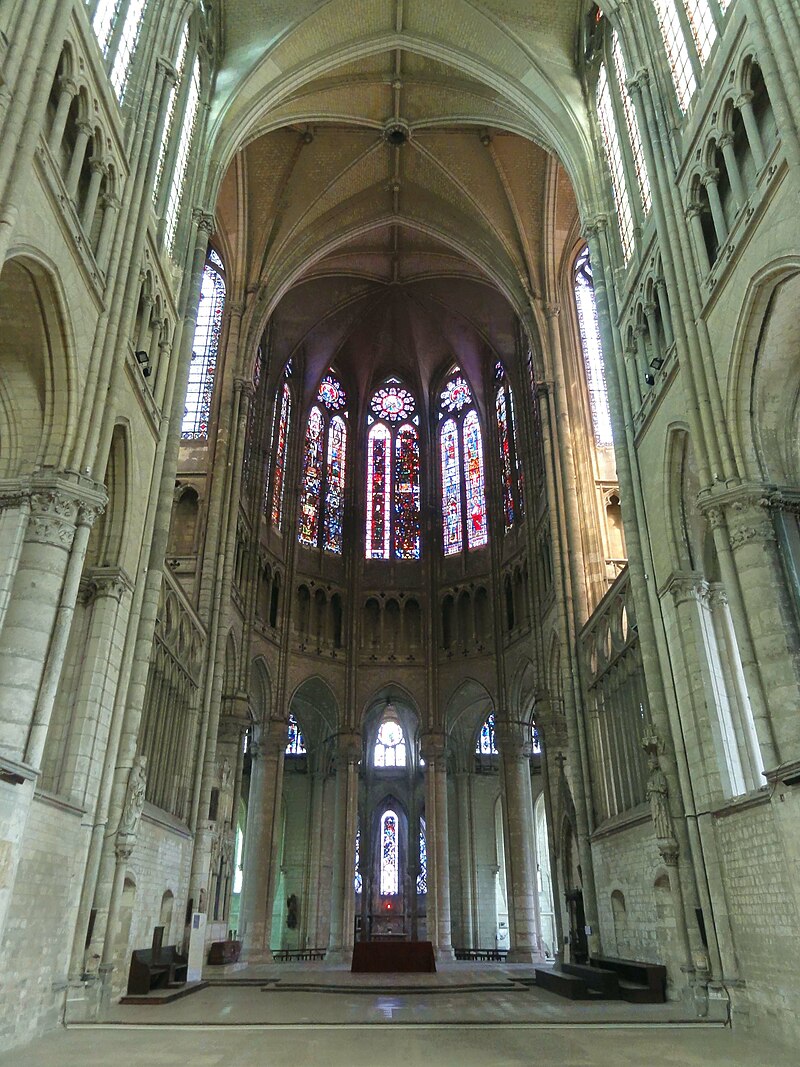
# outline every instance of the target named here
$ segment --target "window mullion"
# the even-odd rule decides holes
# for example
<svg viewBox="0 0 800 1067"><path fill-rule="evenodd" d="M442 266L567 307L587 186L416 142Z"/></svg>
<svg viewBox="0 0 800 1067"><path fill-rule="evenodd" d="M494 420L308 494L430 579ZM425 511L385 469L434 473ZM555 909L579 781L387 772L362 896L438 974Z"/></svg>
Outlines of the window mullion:
<svg viewBox="0 0 800 1067"><path fill-rule="evenodd" d="M645 217L642 199L639 193L640 186L631 144L631 137L625 113L625 106L622 96L623 89L620 84L618 72L612 56L608 56L607 65L612 102L622 157L624 179L630 205L634 215L634 246L639 247L641 239L641 232Z"/></svg>
<svg viewBox="0 0 800 1067"><path fill-rule="evenodd" d="M186 111L190 90L193 65L193 56L190 60L189 49L187 49L180 85L176 86L177 98L170 128L163 133L168 138L156 207L156 217L158 221L158 231L159 245L163 242L165 230L166 216L180 139L180 135L186 116Z"/></svg>
<svg viewBox="0 0 800 1067"><path fill-rule="evenodd" d="M699 89L703 71L703 66L699 57L694 37L688 15L686 11L684 0L673 0L679 22L680 23L693 72Z"/></svg>

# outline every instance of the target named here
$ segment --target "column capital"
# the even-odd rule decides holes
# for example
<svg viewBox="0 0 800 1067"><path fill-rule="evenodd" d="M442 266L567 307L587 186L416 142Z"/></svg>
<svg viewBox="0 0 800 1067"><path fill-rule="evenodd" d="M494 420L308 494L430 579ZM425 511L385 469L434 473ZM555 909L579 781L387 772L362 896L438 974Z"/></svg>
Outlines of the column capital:
<svg viewBox="0 0 800 1067"><path fill-rule="evenodd" d="M701 216L703 213L703 206L698 200L693 200L686 206L684 214L688 221L693 218Z"/></svg>
<svg viewBox="0 0 800 1067"><path fill-rule="evenodd" d="M234 391L252 399L255 393L255 389L252 379L237 377L234 381Z"/></svg>
<svg viewBox="0 0 800 1067"><path fill-rule="evenodd" d="M345 730L340 732L336 735L336 760L348 764L357 763L362 757L362 739L360 733Z"/></svg>
<svg viewBox="0 0 800 1067"><path fill-rule="evenodd" d="M432 764L445 758L447 754L447 733L443 730L428 730L420 733L420 748L422 757L427 764Z"/></svg>
<svg viewBox="0 0 800 1067"><path fill-rule="evenodd" d="M214 231L215 225L214 215L199 208L195 208L192 212L192 218L199 232L205 232L209 238Z"/></svg>
<svg viewBox="0 0 800 1067"><path fill-rule="evenodd" d="M717 145L722 149L733 146L735 139L733 133L729 131L725 131L717 140Z"/></svg>
<svg viewBox="0 0 800 1067"><path fill-rule="evenodd" d="M737 96L733 103L735 107L740 110L747 105L751 105L754 98L754 92L751 90L745 90Z"/></svg>
<svg viewBox="0 0 800 1067"><path fill-rule="evenodd" d="M714 186L718 185L720 174L719 168L710 167L700 177L701 184L705 187Z"/></svg>
<svg viewBox="0 0 800 1067"><path fill-rule="evenodd" d="M626 86L631 95L637 96L641 96L650 79L650 75L647 69L642 67L633 72L627 79Z"/></svg>
<svg viewBox="0 0 800 1067"><path fill-rule="evenodd" d="M608 225L608 216L605 214L597 214L584 221L583 228L583 235L588 242L598 237L604 232Z"/></svg>

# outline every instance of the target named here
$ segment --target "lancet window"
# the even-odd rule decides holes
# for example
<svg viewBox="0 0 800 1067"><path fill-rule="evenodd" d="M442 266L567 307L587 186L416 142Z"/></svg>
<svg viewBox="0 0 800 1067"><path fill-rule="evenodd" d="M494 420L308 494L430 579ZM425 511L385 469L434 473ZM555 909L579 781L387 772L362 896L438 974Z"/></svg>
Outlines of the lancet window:
<svg viewBox="0 0 800 1067"><path fill-rule="evenodd" d="M399 887L399 859L398 836L398 821L396 813L388 809L382 816L380 825L381 851L380 890L382 896L397 896Z"/></svg>
<svg viewBox="0 0 800 1067"><path fill-rule="evenodd" d="M588 246L584 246L576 260L574 274L574 292L590 405L597 447L607 447L613 444L610 413L605 378L604 362L597 316L592 270L589 255Z"/></svg>
<svg viewBox="0 0 800 1067"><path fill-rule="evenodd" d="M182 123L177 146L177 150L165 217L165 240L169 251L173 252L187 176L188 166L198 115L201 88L199 59L195 57L192 67Z"/></svg>
<svg viewBox="0 0 800 1067"><path fill-rule="evenodd" d="M214 259L209 253L203 273L197 319L193 343L181 433L183 439L207 439L213 390L215 381L226 289L221 258L214 252Z"/></svg>
<svg viewBox="0 0 800 1067"><path fill-rule="evenodd" d="M610 174L624 262L628 262L633 254L634 244L634 220L625 175L622 151L613 105L611 89L605 62L600 68L596 92L596 105L600 129Z"/></svg>
<svg viewBox="0 0 800 1067"><path fill-rule="evenodd" d="M286 755L294 756L305 755L307 751L306 748L303 734L297 721L294 715L290 713L288 723L287 744L285 750Z"/></svg>
<svg viewBox="0 0 800 1067"><path fill-rule="evenodd" d="M361 831L359 826L356 833L355 846L354 877L354 891L356 895L361 895L363 887L363 880L360 867Z"/></svg>
<svg viewBox="0 0 800 1067"><path fill-rule="evenodd" d="M110 80L119 101L123 100L127 88L132 61L139 39L147 0L99 0L92 18L92 26L104 57L111 65L109 74Z"/></svg>
<svg viewBox="0 0 800 1067"><path fill-rule="evenodd" d="M421 552L420 519L420 475L419 420L414 396L395 378L389 380L373 394L368 415L366 537L366 556L370 559L419 559Z"/></svg>
<svg viewBox="0 0 800 1067"><path fill-rule="evenodd" d="M495 396L495 408L500 450L501 475L505 529L509 530L524 517L524 497L523 474L519 456L512 389L503 363L499 360L495 366L496 391Z"/></svg>
<svg viewBox="0 0 800 1067"><path fill-rule="evenodd" d="M443 547L445 555L455 554L466 548L475 549L487 544L488 538L482 434L470 387L460 369L455 367L440 395L439 402L440 417L439 438L442 490Z"/></svg>
<svg viewBox="0 0 800 1067"><path fill-rule="evenodd" d="M726 13L730 5L730 0L653 0L681 111L686 112L697 87L697 79L701 70L705 66L718 35L717 23L712 5L717 5L722 14Z"/></svg>
<svg viewBox="0 0 800 1067"><path fill-rule="evenodd" d="M291 363L288 363L284 372L284 379L276 402L272 438L272 450L274 462L271 497L265 496L265 511L268 499L270 503L270 517L272 526L279 531L282 530L284 506L284 494L288 439L292 410L292 397L289 384L292 372Z"/></svg>
<svg viewBox="0 0 800 1067"><path fill-rule="evenodd" d="M424 824L420 826L419 839L419 864L418 873L416 881L416 890L418 895L423 895L427 893L427 854L425 829Z"/></svg>
<svg viewBox="0 0 800 1067"><path fill-rule="evenodd" d="M346 394L338 380L331 374L327 374L322 380L307 422L304 447L298 540L301 544L311 547L321 547L326 551L341 555L343 546L344 493L346 472L347 434Z"/></svg>
<svg viewBox="0 0 800 1067"><path fill-rule="evenodd" d="M253 399L249 405L246 433L242 475L242 479L245 491L249 493L252 489L252 483L254 471L253 456L255 449L255 440L258 430L256 415L257 410L255 400L257 396L264 368L264 354L262 346L258 346L253 369ZM220 260L217 253L212 250L208 255L212 263Z"/></svg>
<svg viewBox="0 0 800 1067"><path fill-rule="evenodd" d="M638 119L627 85L627 71L619 36L615 31L612 36L612 54L621 102L628 132L633 162L643 210L648 215L652 206L651 188L646 164Z"/></svg>
<svg viewBox="0 0 800 1067"><path fill-rule="evenodd" d="M490 712L482 726L476 742L476 755L490 756L499 754L496 744L495 719L493 712Z"/></svg>

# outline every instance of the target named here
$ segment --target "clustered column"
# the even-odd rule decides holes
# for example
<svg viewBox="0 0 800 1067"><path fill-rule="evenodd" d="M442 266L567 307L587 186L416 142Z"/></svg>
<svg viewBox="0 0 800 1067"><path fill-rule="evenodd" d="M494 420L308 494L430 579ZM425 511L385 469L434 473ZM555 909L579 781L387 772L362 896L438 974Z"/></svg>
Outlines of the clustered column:
<svg viewBox="0 0 800 1067"><path fill-rule="evenodd" d="M431 731L421 736L421 750L425 763L427 878L427 922L428 938L433 944L437 960L444 961L453 959L451 932L447 792L447 765L446 734L441 731Z"/></svg>
<svg viewBox="0 0 800 1067"><path fill-rule="evenodd" d="M358 804L358 766L362 750L361 736L357 733L343 732L338 736L336 763L333 862L329 944L326 959L332 962L349 962L353 952L355 916L355 899L353 883L355 860L355 844Z"/></svg>

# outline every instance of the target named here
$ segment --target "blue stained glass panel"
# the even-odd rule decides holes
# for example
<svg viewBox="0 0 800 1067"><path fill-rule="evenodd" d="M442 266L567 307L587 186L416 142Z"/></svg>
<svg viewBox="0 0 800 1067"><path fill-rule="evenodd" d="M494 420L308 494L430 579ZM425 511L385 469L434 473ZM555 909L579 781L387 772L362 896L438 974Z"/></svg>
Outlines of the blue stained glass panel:
<svg viewBox="0 0 800 1067"><path fill-rule="evenodd" d="M495 722L494 714L492 711L487 717L481 729L476 746L476 754L481 755L499 755L496 745Z"/></svg>
<svg viewBox="0 0 800 1067"><path fill-rule="evenodd" d="M381 862L380 891L382 896L397 896L399 881L398 875L399 869L399 861L397 831L397 817L394 811L386 811L381 820Z"/></svg>
<svg viewBox="0 0 800 1067"><path fill-rule="evenodd" d="M411 425L404 425L397 434L395 447L396 452L394 498L394 548L395 556L400 559L418 559L420 555L420 467L418 436L416 430Z"/></svg>
<svg viewBox="0 0 800 1067"><path fill-rule="evenodd" d="M298 723L294 715L290 714L288 724L288 740L285 752L288 755L302 755L306 754L306 749L303 735Z"/></svg>
<svg viewBox="0 0 800 1067"><path fill-rule="evenodd" d="M488 542L483 461L481 435L478 418L475 411L470 411L465 418L463 428L466 487L468 518L468 543L470 548L476 548L484 545Z"/></svg>
<svg viewBox="0 0 800 1067"><path fill-rule="evenodd" d="M389 429L382 424L378 424L370 431L368 449L366 536L366 558L379 559L388 559L390 554L391 453L391 435Z"/></svg>
<svg viewBox="0 0 800 1067"><path fill-rule="evenodd" d="M338 554L342 554L343 544L342 528L343 524L347 433L346 424L340 416L335 416L331 421L328 433L328 446L326 480L324 544L325 550Z"/></svg>
<svg viewBox="0 0 800 1067"><path fill-rule="evenodd" d="M319 518L321 502L324 422L323 417L319 409L315 407L310 412L307 427L305 442L300 510L299 540L301 544L312 546L317 544L319 533Z"/></svg>
<svg viewBox="0 0 800 1067"><path fill-rule="evenodd" d="M460 485L460 469L458 436L455 421L447 420L442 427L440 435L442 486L443 537L445 555L454 554L462 550L463 526Z"/></svg>
<svg viewBox="0 0 800 1067"><path fill-rule="evenodd" d="M420 828L419 841L419 871L416 882L416 886L417 894L427 894L427 863L426 838L424 830Z"/></svg>

